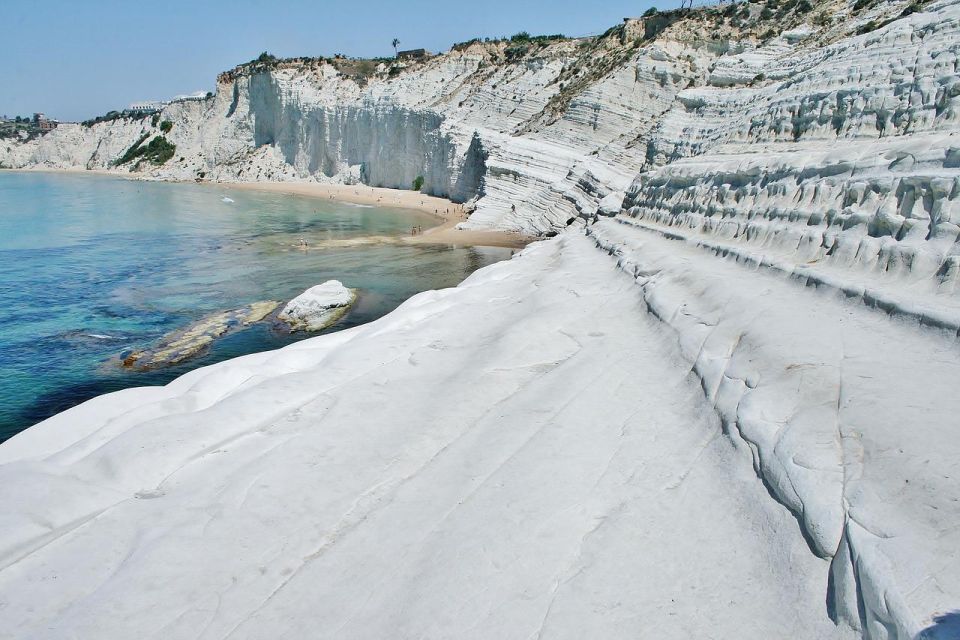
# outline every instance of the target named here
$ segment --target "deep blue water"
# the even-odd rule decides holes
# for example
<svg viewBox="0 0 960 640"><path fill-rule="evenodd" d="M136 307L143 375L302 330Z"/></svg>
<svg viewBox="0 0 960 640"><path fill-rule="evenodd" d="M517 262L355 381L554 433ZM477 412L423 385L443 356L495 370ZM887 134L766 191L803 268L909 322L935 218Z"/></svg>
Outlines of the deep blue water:
<svg viewBox="0 0 960 640"><path fill-rule="evenodd" d="M509 249L398 246L391 244L336 245L349 238L405 234L414 225L430 226L432 218L421 213L387 208L367 208L325 200L237 190L217 186L137 182L102 176L0 171L0 441L43 419L94 396L132 386L162 384L191 369L236 356L279 347L310 335L286 333L265 322L218 340L207 353L171 368L147 372L126 371L114 361L124 349L149 346L165 334L210 314L262 300L288 300L313 285L335 277L360 292L357 304L330 332L377 319L417 292L456 285L473 270L510 256ZM314 250L300 252L295 245L302 236Z"/></svg>

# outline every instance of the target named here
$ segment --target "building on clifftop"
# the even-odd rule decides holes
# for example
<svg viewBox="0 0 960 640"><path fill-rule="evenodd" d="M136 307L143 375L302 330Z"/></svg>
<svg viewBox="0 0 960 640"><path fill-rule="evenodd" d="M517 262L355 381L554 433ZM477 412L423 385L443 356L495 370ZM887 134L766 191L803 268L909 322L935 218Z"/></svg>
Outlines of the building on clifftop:
<svg viewBox="0 0 960 640"><path fill-rule="evenodd" d="M397 60L422 60L428 58L428 53L425 49L419 48L421 49L415 49L403 51L399 51L397 54Z"/></svg>

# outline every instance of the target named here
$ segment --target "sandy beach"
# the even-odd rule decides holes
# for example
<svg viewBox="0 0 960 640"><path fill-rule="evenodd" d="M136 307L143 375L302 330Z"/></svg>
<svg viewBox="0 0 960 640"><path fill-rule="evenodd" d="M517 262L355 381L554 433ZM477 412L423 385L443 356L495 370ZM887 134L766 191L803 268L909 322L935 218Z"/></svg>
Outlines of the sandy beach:
<svg viewBox="0 0 960 640"><path fill-rule="evenodd" d="M457 246L490 246L514 248L521 248L536 239L522 234L499 231L458 230L455 226L468 218L462 206L447 199L435 197L412 191L356 185L284 182L260 182L256 183L201 183L229 189L252 190L327 199L358 204L396 207L421 211L438 218L438 225L424 230L420 234L400 237L397 241L409 244L445 244Z"/></svg>

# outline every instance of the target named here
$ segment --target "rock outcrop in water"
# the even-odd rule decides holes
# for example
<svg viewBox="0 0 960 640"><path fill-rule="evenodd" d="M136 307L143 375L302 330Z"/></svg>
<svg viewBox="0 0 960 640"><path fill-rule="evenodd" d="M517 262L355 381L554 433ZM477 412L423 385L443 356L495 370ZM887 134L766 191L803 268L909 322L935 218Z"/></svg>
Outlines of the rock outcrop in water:
<svg viewBox="0 0 960 640"><path fill-rule="evenodd" d="M289 302L278 315L278 319L286 323L292 330L319 331L329 327L345 314L356 299L356 293L336 280L330 280L309 289Z"/></svg>
<svg viewBox="0 0 960 640"><path fill-rule="evenodd" d="M280 305L275 301L261 301L238 309L215 313L200 320L184 329L175 331L163 337L155 347L142 350L135 350L121 355L122 366L139 370L146 370L160 368L180 363L206 350L218 338L232 331L247 327L264 319Z"/></svg>
<svg viewBox="0 0 960 640"><path fill-rule="evenodd" d="M599 39L522 44L474 43L401 71L359 82L326 63L293 61L223 74L215 98L166 108L179 158L150 173L155 177L350 181L404 187L421 174L430 193L477 201L468 225L560 234L473 276L457 289L421 294L378 322L194 372L161 389L130 390L92 401L21 433L0 447L0 591L9 635L128 637L148 629L169 637L466 637L859 638L885 640L949 637L960 605L960 395L958 272L960 268L960 1L749 3L627 21ZM4 166L107 166L151 125L119 121L87 128L63 126L40 140L0 150Z"/></svg>

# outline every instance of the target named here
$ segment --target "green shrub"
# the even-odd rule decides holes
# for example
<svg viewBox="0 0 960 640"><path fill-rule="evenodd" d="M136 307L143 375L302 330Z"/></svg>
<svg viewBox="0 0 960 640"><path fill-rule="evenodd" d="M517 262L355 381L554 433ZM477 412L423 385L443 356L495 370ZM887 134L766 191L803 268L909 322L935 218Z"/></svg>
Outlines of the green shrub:
<svg viewBox="0 0 960 640"><path fill-rule="evenodd" d="M164 120L164 121L160 123L160 129L162 133L169 133L173 126L172 122L168 120Z"/></svg>
<svg viewBox="0 0 960 640"><path fill-rule="evenodd" d="M86 127L91 127L95 124L105 122L109 122L120 119L128 119L133 121L138 120L143 120L155 114L148 112L127 112L109 111L107 114L83 121L81 124Z"/></svg>
<svg viewBox="0 0 960 640"><path fill-rule="evenodd" d="M643 18L646 18L654 16L658 13L658 11L656 7L651 7L645 11L642 15Z"/></svg>
<svg viewBox="0 0 960 640"><path fill-rule="evenodd" d="M923 10L924 4L929 0L914 0L911 4L906 7L901 13L899 17L903 18Z"/></svg>
<svg viewBox="0 0 960 640"><path fill-rule="evenodd" d="M480 38L474 38L463 42L455 43L452 47L453 50L460 51L464 50L470 46L481 42Z"/></svg>
<svg viewBox="0 0 960 640"><path fill-rule="evenodd" d="M149 137L150 133L145 133L132 145L127 149L123 155L114 162L115 165L120 165L130 161L137 157L141 144Z"/></svg>
<svg viewBox="0 0 960 640"><path fill-rule="evenodd" d="M162 136L158 136L151 140L149 144L141 148L145 150L143 154L142 160L149 161L156 165L162 165L174 156L177 147Z"/></svg>
<svg viewBox="0 0 960 640"><path fill-rule="evenodd" d="M509 46L504 50L504 54L508 62L516 61L526 55L529 50L529 47L525 45Z"/></svg>
<svg viewBox="0 0 960 640"><path fill-rule="evenodd" d="M817 15L813 18L813 22L816 26L825 27L831 26L833 21L832 17L828 13L824 12Z"/></svg>
<svg viewBox="0 0 960 640"><path fill-rule="evenodd" d="M144 161L149 161L156 165L162 165L175 155L176 146L162 136L158 136L154 138L144 147L143 143L150 135L149 133L141 136L115 163L115 165L121 165L139 159L137 165Z"/></svg>
<svg viewBox="0 0 960 640"><path fill-rule="evenodd" d="M420 191L424 184L424 177L421 175L415 178L412 183L412 189L415 191Z"/></svg>
<svg viewBox="0 0 960 640"><path fill-rule="evenodd" d="M522 31L518 33L511 36L510 41L515 43L524 42L529 42L533 39L529 33L530 32Z"/></svg>

